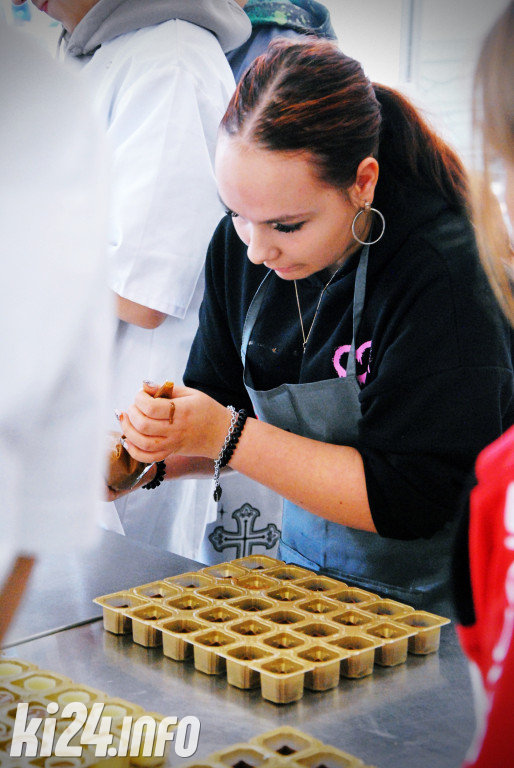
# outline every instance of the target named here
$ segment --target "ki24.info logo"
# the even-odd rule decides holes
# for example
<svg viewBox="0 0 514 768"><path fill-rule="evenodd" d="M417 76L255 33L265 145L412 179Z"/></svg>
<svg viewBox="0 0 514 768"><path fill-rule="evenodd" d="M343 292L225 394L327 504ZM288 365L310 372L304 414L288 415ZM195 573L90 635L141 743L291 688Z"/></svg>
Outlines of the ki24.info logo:
<svg viewBox="0 0 514 768"><path fill-rule="evenodd" d="M65 706L59 718L54 717L60 708L56 701L47 704L45 716L28 718L28 703L18 703L11 741L10 757L21 757L25 745L25 757L82 757L83 749L94 750L95 757L163 757L168 744L173 741L175 753L180 757L191 757L197 750L200 732L200 722L196 716L186 716L179 721L176 716L160 718L145 714L136 719L127 715L113 725L113 717L104 714L105 703L97 702L88 710L82 702L71 702Z"/></svg>

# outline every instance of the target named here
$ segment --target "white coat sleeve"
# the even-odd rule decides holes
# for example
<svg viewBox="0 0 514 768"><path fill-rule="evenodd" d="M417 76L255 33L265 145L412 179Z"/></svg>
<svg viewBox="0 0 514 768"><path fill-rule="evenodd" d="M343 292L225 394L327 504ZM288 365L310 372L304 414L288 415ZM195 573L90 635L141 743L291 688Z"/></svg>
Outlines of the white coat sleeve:
<svg viewBox="0 0 514 768"><path fill-rule="evenodd" d="M116 96L108 131L113 148L115 161L111 239L109 254L111 288L122 297L179 318L184 317L203 267L208 242L223 212L217 197L213 161L216 133L222 114L218 105L205 94L193 75L183 67L160 62L151 69L129 74Z"/></svg>

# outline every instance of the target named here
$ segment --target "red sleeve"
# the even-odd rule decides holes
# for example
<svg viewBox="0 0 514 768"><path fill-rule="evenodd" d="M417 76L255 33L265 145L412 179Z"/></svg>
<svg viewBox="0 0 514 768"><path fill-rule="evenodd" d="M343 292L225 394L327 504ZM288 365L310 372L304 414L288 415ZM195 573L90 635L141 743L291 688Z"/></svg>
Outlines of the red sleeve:
<svg viewBox="0 0 514 768"><path fill-rule="evenodd" d="M477 460L476 471L478 483L471 493L469 543L471 576L476 622L470 627L459 627L459 635L464 651L480 671L483 699L482 714L477 723L478 743L465 766L471 768L490 768L494 766L514 765L514 548L514 427L482 452Z"/></svg>

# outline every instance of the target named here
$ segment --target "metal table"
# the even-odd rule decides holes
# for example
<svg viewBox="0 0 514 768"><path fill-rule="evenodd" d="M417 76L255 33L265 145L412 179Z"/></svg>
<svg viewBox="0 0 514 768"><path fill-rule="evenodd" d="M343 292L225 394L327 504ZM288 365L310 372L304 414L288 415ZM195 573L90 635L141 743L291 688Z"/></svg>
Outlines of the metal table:
<svg viewBox="0 0 514 768"><path fill-rule="evenodd" d="M36 561L26 593L9 629L3 644L4 648L90 621L103 615L101 608L92 602L95 597L169 576L200 568L201 564L109 531L101 530L97 542L93 547L73 552L64 552L58 557L45 557Z"/></svg>
<svg viewBox="0 0 514 768"><path fill-rule="evenodd" d="M473 724L471 693L466 663L459 649L453 627L443 628L441 647L438 654L425 657L409 657L405 664L394 668L376 668L372 675L360 680L342 679L336 689L322 693L306 691L300 702L277 706L263 699L259 690L243 691L228 685L225 676L209 676L197 671L190 661L176 662L164 657L160 648L147 649L133 643L131 638L112 635L104 631L100 621L30 641L7 651L7 655L24 659L105 692L110 696L126 698L151 711L179 717L195 714L201 724L199 748L195 757L205 757L212 752L283 725L292 725L323 741L346 751L379 768L459 768L471 739ZM173 765L186 762L171 752L169 763Z"/></svg>

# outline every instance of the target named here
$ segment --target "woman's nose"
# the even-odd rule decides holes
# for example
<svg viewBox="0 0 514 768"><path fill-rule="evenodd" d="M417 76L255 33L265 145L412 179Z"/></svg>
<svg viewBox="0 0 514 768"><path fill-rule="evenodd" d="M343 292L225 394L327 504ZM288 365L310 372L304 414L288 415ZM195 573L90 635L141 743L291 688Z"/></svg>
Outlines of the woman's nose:
<svg viewBox="0 0 514 768"><path fill-rule="evenodd" d="M277 258L279 254L279 250L271 241L267 233L262 233L257 228L253 228L248 234L247 245L247 255L251 262L255 264L261 264L265 262L270 262Z"/></svg>

